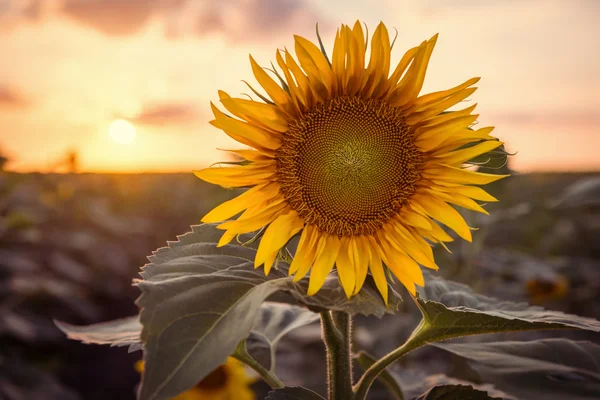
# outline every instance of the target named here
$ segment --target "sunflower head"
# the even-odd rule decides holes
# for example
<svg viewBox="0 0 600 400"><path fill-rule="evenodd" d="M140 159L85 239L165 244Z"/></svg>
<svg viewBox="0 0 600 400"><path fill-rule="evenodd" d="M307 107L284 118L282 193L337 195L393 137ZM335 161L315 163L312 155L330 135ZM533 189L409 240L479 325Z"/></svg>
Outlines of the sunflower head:
<svg viewBox="0 0 600 400"><path fill-rule="evenodd" d="M368 40L358 20L353 27L342 25L336 32L331 61L324 50L303 37L295 36L295 57L287 50L275 52L279 72L273 67L271 76L250 57L253 73L266 95L252 89L262 101L235 98L219 91L220 102L229 115L212 104L215 119L210 123L249 148L233 151L247 161L235 167L214 167L195 172L202 180L228 187L249 187L245 193L216 207L203 218L203 222L222 222L217 227L225 231L219 245L225 245L238 235L265 228L255 260L255 267L263 266L267 275L280 251L293 236L300 234L298 247L289 271L298 280L310 273L308 295L317 293L334 266L347 297L359 292L369 271L387 303L387 269L415 295L415 285L425 285L420 267L438 269L430 246L454 240L438 224L446 225L464 239L471 241L470 228L451 204L486 213L477 201L491 202L497 200L477 186L495 181L504 176L479 173L467 169L468 161L504 144L491 135L492 127L470 129L479 115L472 113L476 105L448 111L473 93L479 78L473 78L451 89L420 95L430 57L438 35L408 50L393 69L389 60L393 45L384 24L380 23L370 40L370 55L367 62Z"/></svg>
<svg viewBox="0 0 600 400"><path fill-rule="evenodd" d="M212 372L198 383L195 387L177 396L172 400L255 400L255 393L248 386L256 380L248 376L244 364L237 360L230 357L225 364L218 367ZM144 369L144 365L143 361L138 361L135 366L137 371L141 373Z"/></svg>

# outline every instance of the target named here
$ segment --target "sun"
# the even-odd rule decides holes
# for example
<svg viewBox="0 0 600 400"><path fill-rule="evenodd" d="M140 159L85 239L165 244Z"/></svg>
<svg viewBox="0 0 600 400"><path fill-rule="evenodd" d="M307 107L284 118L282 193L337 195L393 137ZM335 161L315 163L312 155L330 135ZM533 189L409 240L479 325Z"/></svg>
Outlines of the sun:
<svg viewBox="0 0 600 400"><path fill-rule="evenodd" d="M116 142L122 144L129 144L133 142L136 136L136 129L133 124L125 120L121 119L117 119L111 123L109 129L109 133L112 139Z"/></svg>

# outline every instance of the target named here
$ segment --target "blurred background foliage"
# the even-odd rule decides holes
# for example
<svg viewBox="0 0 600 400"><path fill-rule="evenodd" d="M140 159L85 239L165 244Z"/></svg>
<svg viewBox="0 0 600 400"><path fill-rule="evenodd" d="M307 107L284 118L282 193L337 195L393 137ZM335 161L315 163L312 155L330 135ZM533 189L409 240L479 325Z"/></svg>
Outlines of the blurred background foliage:
<svg viewBox="0 0 600 400"><path fill-rule="evenodd" d="M133 399L139 376L133 366L142 353L128 353L123 349L84 345L67 339L53 324L52 319L83 325L131 315L137 312L134 302L139 292L130 285L151 252L186 231L215 205L237 194L200 181L190 174L77 174L77 156L67 157L67 174L19 174L5 171L8 160L1 158L0 187L0 399ZM440 248L436 249L441 276L468 284L480 293L514 301L523 301L574 314L600 319L600 173L540 173L536 174L516 174L487 188L502 201L486 206L492 216L466 214L471 226L478 227L473 244L457 241L450 244L451 254ZM323 351L318 325L309 325L291 333L280 345L278 374L288 385L301 384L321 393L325 392ZM417 313L408 301L400 314L382 318L358 318L354 335L358 347L378 357L402 343L416 323ZM477 382L477 376L463 360L434 347L420 350L402 360L400 376L409 381L432 374ZM562 336L599 342L598 336L582 332L528 333L493 335L518 340ZM369 397L384 400L390 396L379 383ZM260 382L254 386L258 394L265 393L266 387ZM489 340L489 336L469 339L475 341ZM506 172L509 167L505 166L492 172Z"/></svg>

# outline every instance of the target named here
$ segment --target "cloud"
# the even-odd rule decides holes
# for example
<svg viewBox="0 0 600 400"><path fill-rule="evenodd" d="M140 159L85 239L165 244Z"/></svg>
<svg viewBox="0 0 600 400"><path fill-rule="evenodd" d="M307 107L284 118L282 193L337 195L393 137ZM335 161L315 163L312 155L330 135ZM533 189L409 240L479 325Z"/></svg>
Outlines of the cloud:
<svg viewBox="0 0 600 400"><path fill-rule="evenodd" d="M130 120L133 122L142 125L155 126L178 125L183 125L197 122L201 119L202 115L197 108L187 104L171 103L173 104L163 104L147 106L136 116Z"/></svg>
<svg viewBox="0 0 600 400"><path fill-rule="evenodd" d="M14 88L7 86L0 86L0 107L23 108L27 107L31 102L20 92Z"/></svg>
<svg viewBox="0 0 600 400"><path fill-rule="evenodd" d="M600 125L600 113L598 112L575 111L571 112L560 112L541 110L540 111L522 112L492 112L487 116L489 120L496 122L499 127L503 124L533 125L536 126L549 126L559 128L592 127L594 128Z"/></svg>
<svg viewBox="0 0 600 400"><path fill-rule="evenodd" d="M42 0L0 0L0 32L11 30L20 23L24 21L32 21L37 19L42 13L44 9Z"/></svg>
<svg viewBox="0 0 600 400"><path fill-rule="evenodd" d="M153 19L164 23L166 36L177 37L189 35L200 36L220 34L232 41L249 41L287 32L310 29L314 29L314 24L319 20L308 0L0 0L0 26L12 28L25 21L39 21L58 16L64 16L80 24L109 36L128 36L139 32Z"/></svg>
<svg viewBox="0 0 600 400"><path fill-rule="evenodd" d="M221 33L231 39L239 41L246 41L280 34L286 32L310 29L313 30L316 22L319 22L319 17L305 0L222 0L218 2L208 2L206 6L198 9L196 20L196 34L201 35L216 33Z"/></svg>
<svg viewBox="0 0 600 400"><path fill-rule="evenodd" d="M166 10L179 7L185 2L182 0L66 0L60 10L63 14L102 33L113 36L122 36L134 34L144 27L153 16L162 14Z"/></svg>

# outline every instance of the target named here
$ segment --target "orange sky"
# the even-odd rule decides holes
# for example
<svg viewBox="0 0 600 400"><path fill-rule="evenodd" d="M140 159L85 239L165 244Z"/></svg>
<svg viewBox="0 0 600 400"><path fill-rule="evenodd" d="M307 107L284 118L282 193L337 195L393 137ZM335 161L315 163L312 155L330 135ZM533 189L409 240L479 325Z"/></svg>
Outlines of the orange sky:
<svg viewBox="0 0 600 400"><path fill-rule="evenodd" d="M399 31L393 60L399 60L404 50L439 32L440 37L430 64L424 92L449 88L473 76L483 77L471 101L477 102L481 126L496 125L496 133L516 155L511 161L517 170L599 170L600 122L600 0L424 0L338 1L296 0L0 0L0 148L13 160L9 167L23 171L36 170L47 171L71 149L78 150L83 171L184 171L199 168L225 157L214 148L232 148L236 144L206 122L211 119L209 101L217 99L218 88L236 94L248 91L241 80L253 81L247 55L251 52L263 67L273 61L275 48L293 48L292 34L300 34L314 40L314 25L317 21L330 51L336 25L362 19L372 31L380 20ZM122 145L112 140L107 127L119 117L131 121L138 131L135 141Z"/></svg>

